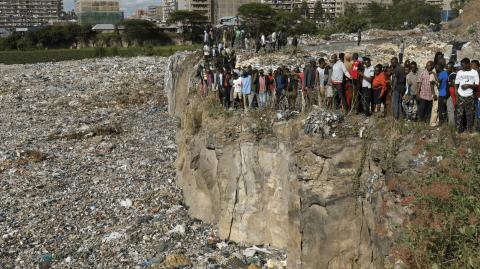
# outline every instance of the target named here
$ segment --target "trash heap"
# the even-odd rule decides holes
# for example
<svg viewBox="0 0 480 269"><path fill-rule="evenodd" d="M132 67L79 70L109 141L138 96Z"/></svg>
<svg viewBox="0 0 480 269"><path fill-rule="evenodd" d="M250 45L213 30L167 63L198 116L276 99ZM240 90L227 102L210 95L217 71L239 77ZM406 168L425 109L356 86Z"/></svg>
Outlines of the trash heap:
<svg viewBox="0 0 480 269"><path fill-rule="evenodd" d="M357 52L361 56L367 56L371 57L373 65L380 64L389 64L392 57L398 57L400 50L400 37L396 38L392 37L389 41L385 40L380 42L364 42L361 46L357 46L355 42L350 42L338 44L334 42L330 43L317 43L311 46L301 46L298 51L294 54L288 51L283 51L267 54L239 53L239 57L237 63L237 68L249 66L267 71L276 69L283 66L293 70L297 67L302 68L307 65L312 60L317 60L322 57L328 60L333 53L337 54L341 52L353 54L351 53ZM420 69L424 68L426 63L434 58L436 52L443 52L446 58L451 56L452 46L448 44L451 39L440 39L432 33L429 33L424 35L408 36L404 38L405 43L404 60L410 59L416 61Z"/></svg>
<svg viewBox="0 0 480 269"><path fill-rule="evenodd" d="M245 268L250 265L261 268L271 260L277 262L285 260L284 254L274 250L245 255L242 247L235 244L220 244L213 227L191 218L183 204L182 192L175 184L176 137L177 121L168 114L165 94L163 88L168 59L156 57L109 58L26 65L0 66L0 105L2 109L0 116L0 201L0 268Z"/></svg>
<svg viewBox="0 0 480 269"><path fill-rule="evenodd" d="M304 134L317 134L323 136L321 137L326 137L331 135L335 137L335 130L342 121L343 121L344 117L342 113L338 112L330 111L320 108L315 108L312 112L311 111L305 120L304 127Z"/></svg>

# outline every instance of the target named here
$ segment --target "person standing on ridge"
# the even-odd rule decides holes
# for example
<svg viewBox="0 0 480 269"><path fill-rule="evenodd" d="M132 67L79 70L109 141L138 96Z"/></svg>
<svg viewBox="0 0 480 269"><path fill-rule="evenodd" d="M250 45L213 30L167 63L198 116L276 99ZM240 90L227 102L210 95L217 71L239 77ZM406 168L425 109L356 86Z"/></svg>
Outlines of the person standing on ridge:
<svg viewBox="0 0 480 269"><path fill-rule="evenodd" d="M362 33L361 28L359 28L357 34L357 46L360 46L362 38Z"/></svg>
<svg viewBox="0 0 480 269"><path fill-rule="evenodd" d="M398 58L394 57L391 59L392 75L392 104L393 114L394 118L398 120L400 117L402 109L402 102L403 96L402 96L405 91L406 82L405 77L405 70L403 66L399 62Z"/></svg>
<svg viewBox="0 0 480 269"><path fill-rule="evenodd" d="M437 76L439 84L438 112L439 122L440 125L446 123L448 119L447 118L447 105L448 93L449 93L448 89L448 85L449 75L448 71L444 69L444 65L440 63L440 64L437 65Z"/></svg>
<svg viewBox="0 0 480 269"><path fill-rule="evenodd" d="M370 116L370 109L371 105L370 103L372 92L372 84L374 76L375 75L374 68L371 64L371 62L370 58L366 57L364 59L364 69L363 71L359 71L359 76L361 77L362 81L362 89L360 93L361 99L361 103L362 111L367 117Z"/></svg>
<svg viewBox="0 0 480 269"><path fill-rule="evenodd" d="M455 81L457 98L456 111L457 131L460 133L465 132L463 131L471 132L473 128L475 112L475 97L474 93L479 84L479 76L478 72L472 69L469 58L465 58L461 60L461 67L462 69L458 71Z"/></svg>

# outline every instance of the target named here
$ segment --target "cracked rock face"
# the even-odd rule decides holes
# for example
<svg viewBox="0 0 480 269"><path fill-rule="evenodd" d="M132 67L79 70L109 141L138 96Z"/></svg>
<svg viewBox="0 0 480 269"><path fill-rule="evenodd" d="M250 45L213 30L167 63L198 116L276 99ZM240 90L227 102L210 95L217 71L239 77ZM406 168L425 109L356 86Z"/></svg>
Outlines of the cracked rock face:
<svg viewBox="0 0 480 269"><path fill-rule="evenodd" d="M220 139L223 134L215 123L204 118L199 128L192 122L185 121L179 136L179 157L177 161L178 183L185 195L184 199L191 216L213 224L219 229L220 238L246 244L266 244L286 251L288 256L288 268L346 268L355 265L361 268L382 268L383 257L377 247L383 241L375 235L375 212L377 192L371 194L373 201L359 194L367 191L360 189L360 182L367 182L372 175L380 172L363 140L357 137L339 138L326 138L304 134L299 130L295 141L285 136L294 125L283 124L276 127L274 136L258 141L252 141L240 135L239 139ZM193 104L187 107L186 115L198 110ZM195 127L195 133L189 129Z"/></svg>

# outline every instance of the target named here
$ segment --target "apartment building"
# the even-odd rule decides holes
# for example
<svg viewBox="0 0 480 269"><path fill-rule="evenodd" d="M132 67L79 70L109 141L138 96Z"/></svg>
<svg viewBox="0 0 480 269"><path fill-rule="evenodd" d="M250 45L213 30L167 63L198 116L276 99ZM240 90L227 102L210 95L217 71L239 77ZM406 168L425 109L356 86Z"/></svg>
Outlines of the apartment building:
<svg viewBox="0 0 480 269"><path fill-rule="evenodd" d="M115 24L120 22L123 18L123 12L120 11L120 6L118 0L75 0L75 11L78 17L78 22L81 24Z"/></svg>
<svg viewBox="0 0 480 269"><path fill-rule="evenodd" d="M343 14L345 10L345 6L349 3L357 6L361 10L366 7L369 3L376 2L387 5L391 4L392 0L305 0L309 8L309 13L311 17L314 12L314 8L317 2L321 2L322 8L327 16L335 17ZM279 10L291 11L295 8L299 7L303 4L303 0L262 0L262 4L263 3L271 5L274 9Z"/></svg>
<svg viewBox="0 0 480 269"><path fill-rule="evenodd" d="M214 0L214 21L217 22L222 18L236 16L238 12L239 7L245 4L254 3L261 3L261 0Z"/></svg>
<svg viewBox="0 0 480 269"><path fill-rule="evenodd" d="M163 0L163 5L162 3L163 9L163 15L162 22L165 23L167 22L169 18L171 13L178 10L178 1L176 0Z"/></svg>
<svg viewBox="0 0 480 269"><path fill-rule="evenodd" d="M214 19L215 19L213 7L214 7L214 0L178 0L178 9L181 10L197 11L207 16L209 22L214 23ZM218 0L221 1L223 0Z"/></svg>
<svg viewBox="0 0 480 269"><path fill-rule="evenodd" d="M453 1L451 0L425 0L425 2L430 4L439 6L444 11L450 10L451 11L452 9L451 5Z"/></svg>
<svg viewBox="0 0 480 269"><path fill-rule="evenodd" d="M157 21L162 21L164 16L164 7L160 5L161 6L157 6L148 6L147 9L147 15L150 20Z"/></svg>
<svg viewBox="0 0 480 269"><path fill-rule="evenodd" d="M22 28L39 26L58 21L63 8L63 4L62 0L0 0L0 28Z"/></svg>

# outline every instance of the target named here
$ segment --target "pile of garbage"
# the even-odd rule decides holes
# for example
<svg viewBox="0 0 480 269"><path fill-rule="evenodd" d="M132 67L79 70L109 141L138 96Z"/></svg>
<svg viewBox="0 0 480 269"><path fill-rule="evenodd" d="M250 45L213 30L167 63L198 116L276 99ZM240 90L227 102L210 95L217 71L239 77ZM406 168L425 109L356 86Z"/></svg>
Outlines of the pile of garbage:
<svg viewBox="0 0 480 269"><path fill-rule="evenodd" d="M372 65L381 64L389 64L392 57L399 55L402 38L395 38L389 41L369 43L364 43L360 46L357 46L356 42L341 44L318 44L314 47L302 47L294 54L288 51L283 51L267 54L240 53L237 62L237 68L249 66L267 71L276 69L283 66L293 70L297 67L302 68L306 66L312 60L317 60L321 58L329 59L332 54L345 53L358 53L362 56L369 56L372 60ZM403 39L405 43L404 60L410 59L417 62L419 68L423 68L428 61L433 60L435 53L440 51L444 53L445 57L449 58L452 51L452 47L449 43L450 38L441 39L433 37L429 35L410 36Z"/></svg>
<svg viewBox="0 0 480 269"><path fill-rule="evenodd" d="M2 110L0 117L0 194L0 268L245 268L250 265L262 268L269 260L280 261L285 260L284 253L268 249L268 253L243 254L244 247L220 242L213 227L191 218L184 206L181 190L175 185L176 135L177 121L168 114L165 94L163 88L168 59L156 57L110 58L27 65L0 66L0 102Z"/></svg>
<svg viewBox="0 0 480 269"><path fill-rule="evenodd" d="M304 134L317 134L323 137L327 137L331 135L333 136L335 135L334 131L343 120L344 118L343 114L339 112L329 111L322 108L317 107L311 112L309 114L305 120L304 125Z"/></svg>

